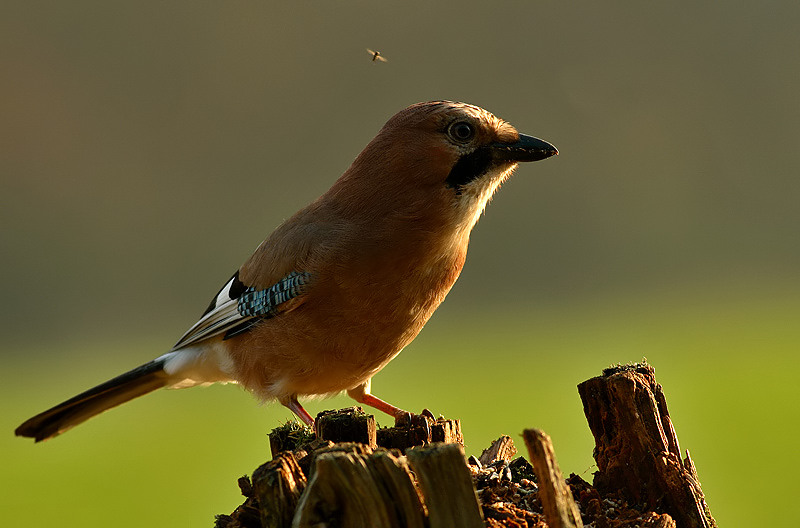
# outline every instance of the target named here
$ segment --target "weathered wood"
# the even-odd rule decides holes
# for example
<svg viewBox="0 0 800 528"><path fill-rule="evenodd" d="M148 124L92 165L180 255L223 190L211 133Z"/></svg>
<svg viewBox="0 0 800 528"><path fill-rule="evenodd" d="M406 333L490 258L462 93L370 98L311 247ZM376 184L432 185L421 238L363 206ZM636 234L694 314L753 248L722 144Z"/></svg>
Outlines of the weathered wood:
<svg viewBox="0 0 800 528"><path fill-rule="evenodd" d="M539 499L542 504L545 517L549 528L582 528L583 524L578 507L574 500L570 490L562 475L555 457L551 439L546 433L538 429L528 429L523 432L523 437L537 478L539 489Z"/></svg>
<svg viewBox="0 0 800 528"><path fill-rule="evenodd" d="M716 528L701 492L695 466L687 450L684 461L667 409L664 395L647 364L613 368L578 387L595 440L598 469L593 486L575 474L565 482L556 463L550 439L542 431L530 430L523 432L533 466L522 457L512 460L516 450L510 437L502 436L467 466L462 445L434 443L438 439L462 443L459 420L435 420L429 411L398 416L394 427L377 431L376 442L406 450L407 459L397 450L390 452L370 441L369 426L359 408L320 414L321 435L336 440L338 444L309 434L310 429L287 423L270 435L273 450L280 449L273 461L255 470L252 485L245 476L238 481L246 501L229 515L216 516L216 528L237 528L350 526L435 528L454 527L521 527L578 528L582 521L594 527L637 526L644 528ZM351 441L364 439L365 430L368 445ZM334 426L334 417L345 419Z"/></svg>
<svg viewBox="0 0 800 528"><path fill-rule="evenodd" d="M314 457L317 452L324 449L327 449L335 445L330 441L317 438L312 441L307 443L306 443L292 451L294 457L304 474L308 477L310 476Z"/></svg>
<svg viewBox="0 0 800 528"><path fill-rule="evenodd" d="M316 467L316 458L321 455L327 453L345 453L368 456L373 454L374 449L367 445L353 442L342 442L334 444L327 441L320 442L328 442L328 446L324 444L312 451L311 451L304 457L298 461L305 473L309 481L313 478Z"/></svg>
<svg viewBox="0 0 800 528"><path fill-rule="evenodd" d="M314 439L314 431L309 427L295 421L290 421L272 430L269 434L270 448L273 458L283 451L293 451L302 445L311 441Z"/></svg>
<svg viewBox="0 0 800 528"><path fill-rule="evenodd" d="M378 451L370 458L368 466L385 489L390 501L394 505L395 514L399 524L411 528L423 528L425 524L424 510L419 490L414 486L412 473L409 468L408 461L405 456L398 456L386 451Z"/></svg>
<svg viewBox="0 0 800 528"><path fill-rule="evenodd" d="M510 436L504 435L496 440L486 449L482 453L478 459L482 465L488 465L500 460L511 461L517 453L517 450Z"/></svg>
<svg viewBox="0 0 800 528"><path fill-rule="evenodd" d="M484 528L484 523L482 513L464 454L463 446L459 444L446 444L438 443L428 446L409 449L406 454L421 487L428 512L430 528Z"/></svg>
<svg viewBox="0 0 800 528"><path fill-rule="evenodd" d="M601 376L583 382L578 387L588 422L596 443L594 454L598 469L594 479L594 485L600 493L621 492L631 502L645 505L648 509L669 513L682 528L711 528L717 526L706 503L694 466L688 455L685 462L681 460L679 443L668 412L662 387L656 382L653 367L646 364L637 364L606 369Z"/></svg>
<svg viewBox="0 0 800 528"><path fill-rule="evenodd" d="M263 528L258 502L254 497L252 484L249 476L243 476L238 479L238 485L243 496L246 497L246 501L235 509L231 515L219 515L215 516L214 528Z"/></svg>
<svg viewBox="0 0 800 528"><path fill-rule="evenodd" d="M306 478L292 455L286 451L278 454L273 460L264 464L255 470L252 477L252 496L257 500L263 528L290 528L300 497L307 484ZM244 487L241 492L246 492Z"/></svg>
<svg viewBox="0 0 800 528"><path fill-rule="evenodd" d="M366 414L361 407L352 407L333 411L323 411L318 414L315 421L316 437L334 442L357 442L373 447L377 447L376 440L376 424L374 416Z"/></svg>
<svg viewBox="0 0 800 528"><path fill-rule="evenodd" d="M314 472L305 494L301 498L292 524L293 528L307 528L323 526L337 526L359 528L421 528L425 527L423 510L406 463L394 455L386 451L367 455L344 451L329 451L318 455L315 461Z"/></svg>
<svg viewBox="0 0 800 528"><path fill-rule="evenodd" d="M392 449L398 449L402 451L412 447L425 445L431 443L431 433L430 424L426 422L425 423L411 426L404 426L378 429L376 437L377 444L382 447Z"/></svg>
<svg viewBox="0 0 800 528"><path fill-rule="evenodd" d="M377 444L388 449L398 449L402 451L414 447L426 445L436 442L447 443L457 443L463 445L463 436L461 430L460 420L447 420L442 417L434 419L430 411L424 410L420 415L413 415L409 413L397 417L394 428L382 428L377 431Z"/></svg>
<svg viewBox="0 0 800 528"><path fill-rule="evenodd" d="M447 420L440 417L431 426L431 443L452 443L464 445L464 443L460 420L456 419L452 420Z"/></svg>

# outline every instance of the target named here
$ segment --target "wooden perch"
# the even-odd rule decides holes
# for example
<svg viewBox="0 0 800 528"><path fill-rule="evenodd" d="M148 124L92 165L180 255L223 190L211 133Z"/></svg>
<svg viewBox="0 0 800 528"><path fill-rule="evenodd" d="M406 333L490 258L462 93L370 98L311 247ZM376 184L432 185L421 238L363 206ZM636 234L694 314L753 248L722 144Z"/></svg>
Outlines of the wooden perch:
<svg viewBox="0 0 800 528"><path fill-rule="evenodd" d="M269 434L275 459L255 470L251 481L243 476L238 482L246 501L229 515L218 515L216 528L388 527L435 528L523 528L577 528L583 525L606 528L717 528L701 492L696 470L688 453L681 461L679 443L667 411L664 394L648 365L634 365L605 370L603 376L583 382L578 388L596 444L595 455L599 471L595 475L594 486L573 474L565 481L556 462L551 441L541 430L529 429L523 433L532 465L522 457L513 458L516 450L510 437L502 435L478 457L465 461L459 420L434 419L430 412L399 416L394 427L375 430L375 420L356 407L318 415L316 436L310 428L290 422ZM435 443L443 439L453 443Z"/></svg>
<svg viewBox="0 0 800 528"><path fill-rule="evenodd" d="M595 474L594 485L601 494L619 491L632 503L643 504L650 510L669 513L682 528L713 528L717 526L705 501L694 466L687 453L686 461L681 460L679 444L668 411L662 387L656 382L653 367L645 363L606 369L601 376L583 382L578 387L588 422L596 443L594 454L599 471Z"/></svg>
<svg viewBox="0 0 800 528"><path fill-rule="evenodd" d="M376 423L373 415L367 415L361 407L353 407L334 411L324 411L318 414L315 423L316 434L318 438L335 442L358 442L369 446L373 448L377 447L376 438Z"/></svg>
<svg viewBox="0 0 800 528"><path fill-rule="evenodd" d="M365 455L340 451L330 451L318 455L315 462L315 469L307 490L300 501L292 526L298 528L329 526L376 528L424 528L424 515L406 463L387 451Z"/></svg>
<svg viewBox="0 0 800 528"><path fill-rule="evenodd" d="M383 447L404 450L413 447L427 445L435 442L463 444L460 420L447 420L442 417L435 419L430 411L424 409L420 415L409 415L398 417L394 427L388 428L382 428L377 431L377 444Z"/></svg>
<svg viewBox="0 0 800 528"><path fill-rule="evenodd" d="M269 435L270 447L273 458L283 451L292 451L303 445L308 443L314 440L314 432L310 427L298 422L290 421L272 430Z"/></svg>
<svg viewBox="0 0 800 528"><path fill-rule="evenodd" d="M430 446L415 448L407 451L407 456L416 475L423 493L426 507L428 511L430 528L484 528L483 517L469 470L467 466L463 448L460 444L435 444Z"/></svg>
<svg viewBox="0 0 800 528"><path fill-rule="evenodd" d="M559 469L550 437L540 429L528 429L522 432L539 485L539 499L542 504L545 517L549 528L584 528L578 507L573 498L572 494Z"/></svg>
<svg viewBox="0 0 800 528"><path fill-rule="evenodd" d="M252 489L253 495L260 504L261 520L263 528L286 528L290 527L301 495L306 487L306 478L291 453L281 453L271 461L261 466L254 471L252 478Z"/></svg>
<svg viewBox="0 0 800 528"><path fill-rule="evenodd" d="M374 416L365 414L361 407L353 407L332 411L324 411L318 414L315 423L316 437L334 442L358 442L374 448L380 446L389 449L405 450L412 447L426 445L437 442L463 444L463 437L459 420L435 419L430 411L424 410L418 415L407 413L398 417L394 427L385 427L377 430ZM276 445L284 449L296 449L300 445L291 441L299 435L295 432L283 433L276 429L270 436L273 447L273 455L279 452L274 450ZM288 434L289 438L283 439Z"/></svg>

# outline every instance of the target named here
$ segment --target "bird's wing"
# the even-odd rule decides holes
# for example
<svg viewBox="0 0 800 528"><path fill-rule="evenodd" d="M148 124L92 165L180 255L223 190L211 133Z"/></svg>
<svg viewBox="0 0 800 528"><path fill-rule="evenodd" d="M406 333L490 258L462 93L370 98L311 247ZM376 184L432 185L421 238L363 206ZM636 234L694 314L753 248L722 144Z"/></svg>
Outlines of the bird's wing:
<svg viewBox="0 0 800 528"><path fill-rule="evenodd" d="M245 332L260 320L267 319L297 306L311 283L311 274L304 272L291 272L268 288L260 289L246 286L239 278L238 270L214 298L200 320L187 331L174 346L173 351L223 333L226 339Z"/></svg>

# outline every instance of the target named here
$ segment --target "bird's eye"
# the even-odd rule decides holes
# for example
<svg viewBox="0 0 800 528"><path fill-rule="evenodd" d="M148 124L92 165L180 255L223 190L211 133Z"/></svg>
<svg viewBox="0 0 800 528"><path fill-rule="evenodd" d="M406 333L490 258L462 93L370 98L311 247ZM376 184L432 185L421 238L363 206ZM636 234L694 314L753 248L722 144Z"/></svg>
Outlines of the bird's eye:
<svg viewBox="0 0 800 528"><path fill-rule="evenodd" d="M449 136L454 140L461 143L469 142L475 136L475 130L472 124L462 121L457 121L449 126L447 131Z"/></svg>

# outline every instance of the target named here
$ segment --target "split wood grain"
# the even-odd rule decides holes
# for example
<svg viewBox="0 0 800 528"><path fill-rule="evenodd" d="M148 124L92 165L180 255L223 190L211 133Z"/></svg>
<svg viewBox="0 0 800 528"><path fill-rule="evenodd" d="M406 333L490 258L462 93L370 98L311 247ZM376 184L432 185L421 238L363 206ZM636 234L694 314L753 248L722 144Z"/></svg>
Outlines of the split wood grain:
<svg viewBox="0 0 800 528"><path fill-rule="evenodd" d="M486 466L500 460L511 461L513 457L517 454L517 450L510 436L504 435L496 440L486 449L482 453L478 459L482 465Z"/></svg>
<svg viewBox="0 0 800 528"><path fill-rule="evenodd" d="M523 437L538 481L539 491L538 495L543 507L544 514L549 528L584 528L578 507L556 461L552 442L549 436L540 429L528 429L523 432Z"/></svg>
<svg viewBox="0 0 800 528"><path fill-rule="evenodd" d="M386 451L367 455L343 451L330 451L316 456L313 475L300 501L292 524L293 528L316 528L320 526L345 526L355 528L425 528L424 513L405 461Z"/></svg>
<svg viewBox="0 0 800 528"><path fill-rule="evenodd" d="M428 514L430 528L484 528L483 515L466 461L462 444L438 443L427 446L409 449L406 454L417 478L424 497L424 501Z"/></svg>
<svg viewBox="0 0 800 528"><path fill-rule="evenodd" d="M300 497L305 489L307 483L306 478L293 456L287 452L278 454L273 460L261 466L254 471L252 477L252 492L260 505L261 523L264 528L290 528Z"/></svg>
<svg viewBox="0 0 800 528"><path fill-rule="evenodd" d="M711 515L699 482L696 469L687 452L686 460L681 460L679 443L667 407L663 389L656 381L653 367L646 364L635 364L606 369L602 375L583 382L578 387L588 422L596 443L594 453L598 468L593 484L601 494L620 491L631 503L644 504L648 509L667 513L674 518L678 526L689 528L716 528L717 524Z"/></svg>

